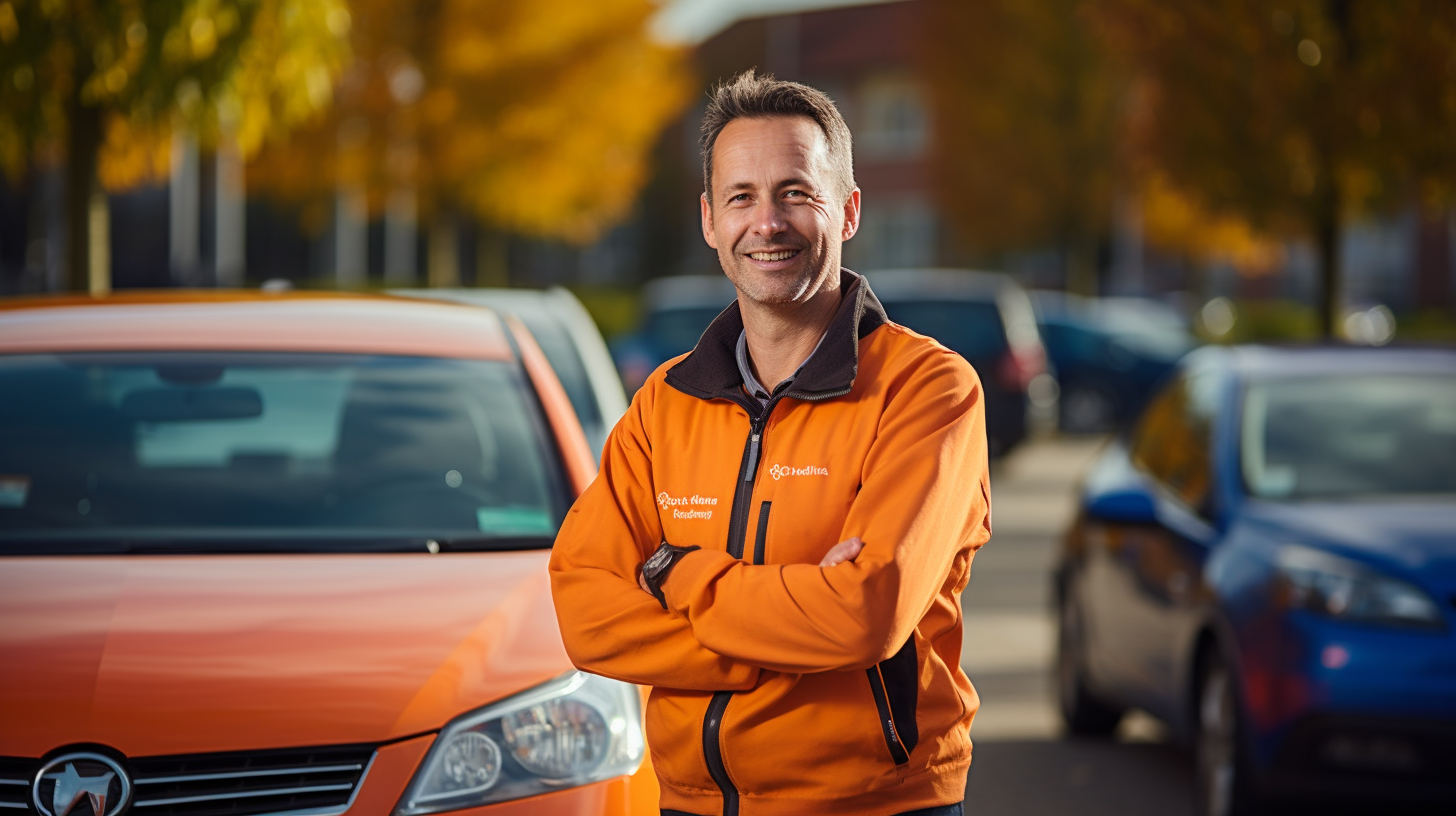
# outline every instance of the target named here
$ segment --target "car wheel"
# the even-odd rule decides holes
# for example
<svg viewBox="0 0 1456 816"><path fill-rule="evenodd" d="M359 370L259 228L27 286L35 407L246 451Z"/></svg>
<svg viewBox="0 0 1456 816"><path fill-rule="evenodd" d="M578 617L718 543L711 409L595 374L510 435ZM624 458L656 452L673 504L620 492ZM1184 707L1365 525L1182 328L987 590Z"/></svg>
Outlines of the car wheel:
<svg viewBox="0 0 1456 816"><path fill-rule="evenodd" d="M1252 792L1239 712L1235 677L1217 650L1211 650L1204 659L1198 687L1196 721L1197 730L1194 750L1197 802L1196 812L1201 816L1250 816L1258 811Z"/></svg>
<svg viewBox="0 0 1456 816"><path fill-rule="evenodd" d="M1085 646L1080 611L1073 594L1069 590L1063 593L1059 614L1058 647L1056 665L1060 708L1066 728L1070 734L1085 736L1108 736L1115 730L1123 715L1123 710L1099 699L1088 689L1085 679Z"/></svg>
<svg viewBox="0 0 1456 816"><path fill-rule="evenodd" d="M1100 433L1112 429L1116 421L1116 399L1105 389L1095 385L1079 383L1065 388L1060 399L1060 429L1067 433Z"/></svg>

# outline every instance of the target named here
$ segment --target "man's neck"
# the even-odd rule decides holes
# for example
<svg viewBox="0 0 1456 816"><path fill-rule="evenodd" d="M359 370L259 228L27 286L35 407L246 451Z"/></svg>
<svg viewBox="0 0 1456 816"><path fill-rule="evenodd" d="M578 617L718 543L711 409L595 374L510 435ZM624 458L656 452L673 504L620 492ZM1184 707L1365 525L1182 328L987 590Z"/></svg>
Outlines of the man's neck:
<svg viewBox="0 0 1456 816"><path fill-rule="evenodd" d="M740 306L751 365L760 383L771 391L783 381L794 374L796 370L815 349L838 309L843 290L835 279L833 288L823 287L804 303L777 305L755 303L740 297Z"/></svg>

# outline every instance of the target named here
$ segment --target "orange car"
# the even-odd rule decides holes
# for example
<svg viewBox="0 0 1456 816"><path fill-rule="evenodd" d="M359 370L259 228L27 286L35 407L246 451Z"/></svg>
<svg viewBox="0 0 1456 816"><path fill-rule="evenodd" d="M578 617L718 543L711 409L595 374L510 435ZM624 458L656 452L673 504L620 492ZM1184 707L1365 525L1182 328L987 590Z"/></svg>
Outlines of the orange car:
<svg viewBox="0 0 1456 816"><path fill-rule="evenodd" d="M569 505L594 475L594 461L564 392L523 327L482 308L359 296L175 293L0 303L0 816L27 811L38 816L414 815L454 811L485 814L655 814L658 788L644 757L640 691L635 687L574 671L559 639L547 578L548 549Z"/></svg>

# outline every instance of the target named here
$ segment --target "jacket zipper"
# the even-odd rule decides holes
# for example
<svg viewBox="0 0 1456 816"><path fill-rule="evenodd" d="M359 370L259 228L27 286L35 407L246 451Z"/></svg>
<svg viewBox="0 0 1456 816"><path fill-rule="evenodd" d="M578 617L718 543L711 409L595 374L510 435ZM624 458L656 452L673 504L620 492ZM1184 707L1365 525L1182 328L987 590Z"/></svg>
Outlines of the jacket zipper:
<svg viewBox="0 0 1456 816"><path fill-rule="evenodd" d="M757 404L738 403L748 411L751 417L750 430L743 454L731 512L727 548L728 553L739 560L743 558L746 541L746 527L766 423L777 400L776 396L753 417ZM706 763L711 777L720 789L724 799L723 816L737 816L739 809L739 792L728 775L723 759L721 740L721 726L726 708L733 695L730 690L714 693L706 710L703 725L703 746ZM765 501L760 521L760 540L766 528L765 520L769 503ZM756 548L754 563L761 563L763 544L761 539Z"/></svg>

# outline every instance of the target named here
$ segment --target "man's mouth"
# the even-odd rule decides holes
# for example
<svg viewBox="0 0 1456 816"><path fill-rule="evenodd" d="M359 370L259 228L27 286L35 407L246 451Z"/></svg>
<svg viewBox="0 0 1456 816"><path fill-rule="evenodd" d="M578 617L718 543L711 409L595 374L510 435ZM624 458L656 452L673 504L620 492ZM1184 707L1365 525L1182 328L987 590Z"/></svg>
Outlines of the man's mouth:
<svg viewBox="0 0 1456 816"><path fill-rule="evenodd" d="M786 250L781 250L765 252L754 252L748 253L751 258L758 261L778 261L790 259L799 254L800 250L796 249L790 249Z"/></svg>

